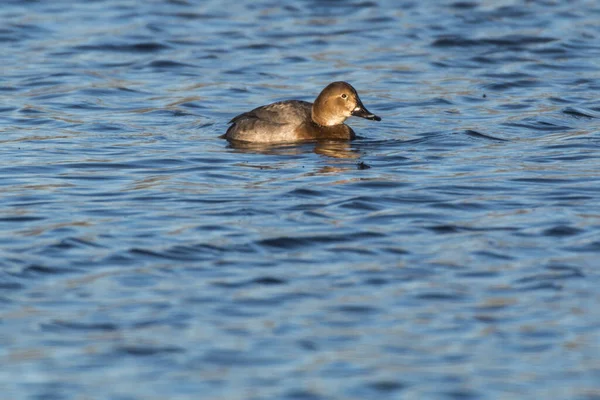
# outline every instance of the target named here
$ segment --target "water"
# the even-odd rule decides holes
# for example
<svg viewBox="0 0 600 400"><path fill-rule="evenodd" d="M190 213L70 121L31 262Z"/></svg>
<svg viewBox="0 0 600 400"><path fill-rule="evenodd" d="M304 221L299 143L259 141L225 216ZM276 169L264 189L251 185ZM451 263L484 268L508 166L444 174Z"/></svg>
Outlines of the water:
<svg viewBox="0 0 600 400"><path fill-rule="evenodd" d="M597 270L600 254L600 100L600 7L596 1L299 1L107 1L2 2L1 17L0 146L0 386L6 399L500 399L600 399L600 280ZM292 98L311 101L328 82L342 79L354 84L367 108L384 119L379 123L356 119L348 122L362 138L350 143L235 149L219 138L233 116L262 104Z"/></svg>

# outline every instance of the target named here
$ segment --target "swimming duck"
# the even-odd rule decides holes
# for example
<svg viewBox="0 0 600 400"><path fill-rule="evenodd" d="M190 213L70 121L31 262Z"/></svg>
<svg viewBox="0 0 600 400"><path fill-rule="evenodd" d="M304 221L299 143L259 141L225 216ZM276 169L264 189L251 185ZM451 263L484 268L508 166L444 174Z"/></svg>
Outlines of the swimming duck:
<svg viewBox="0 0 600 400"><path fill-rule="evenodd" d="M257 143L277 143L322 140L352 140L356 136L354 132L344 121L351 116L355 116L380 122L381 118L369 112L362 103L355 89L347 82L340 81L331 83L323 89L316 99L314 103L296 100L282 101L259 107L237 116L230 121L231 125L223 137L230 141L237 141Z"/></svg>

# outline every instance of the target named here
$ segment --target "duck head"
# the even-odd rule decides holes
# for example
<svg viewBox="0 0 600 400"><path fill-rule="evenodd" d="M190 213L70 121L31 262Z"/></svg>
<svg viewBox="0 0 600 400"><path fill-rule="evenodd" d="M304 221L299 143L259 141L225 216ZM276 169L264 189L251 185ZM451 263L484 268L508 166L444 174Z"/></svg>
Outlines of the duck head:
<svg viewBox="0 0 600 400"><path fill-rule="evenodd" d="M381 118L369 112L363 104L354 88L346 82L341 81L339 82L333 82L323 89L313 104L312 109L312 118L314 122L322 126L331 126L343 124L346 119L351 116L355 116L371 120L380 121Z"/></svg>

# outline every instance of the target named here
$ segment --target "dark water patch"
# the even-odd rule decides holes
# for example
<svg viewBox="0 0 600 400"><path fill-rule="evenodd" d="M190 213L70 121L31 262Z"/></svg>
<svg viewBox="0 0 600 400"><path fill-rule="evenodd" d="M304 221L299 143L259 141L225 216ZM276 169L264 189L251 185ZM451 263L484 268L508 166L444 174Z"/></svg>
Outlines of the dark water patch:
<svg viewBox="0 0 600 400"><path fill-rule="evenodd" d="M45 217L31 216L27 216L23 215L23 216L1 217L0 218L0 223L4 222L11 223L16 223L31 222L40 221L46 219Z"/></svg>
<svg viewBox="0 0 600 400"><path fill-rule="evenodd" d="M381 206L376 204L363 201L359 200L350 200L346 202L339 205L339 207L353 210L364 211L376 211L381 209Z"/></svg>
<svg viewBox="0 0 600 400"><path fill-rule="evenodd" d="M506 261L515 260L515 257L511 256L511 255L489 250L484 250L486 251L477 251L472 254L477 255L478 255L486 258L498 260L504 260Z"/></svg>
<svg viewBox="0 0 600 400"><path fill-rule="evenodd" d="M55 122L53 119L47 118L37 118L30 117L26 118L17 118L13 119L13 122L19 125L24 126L31 126L33 127L42 125L51 124Z"/></svg>
<svg viewBox="0 0 600 400"><path fill-rule="evenodd" d="M181 166L190 164L189 160L174 158L147 158L143 159L139 159L132 161L129 165L134 166L138 168L149 168L172 167ZM187 171L195 171L198 169L191 169Z"/></svg>
<svg viewBox="0 0 600 400"><path fill-rule="evenodd" d="M259 240L257 243L258 245L280 249L288 249L290 250L304 247L316 244L329 244L349 242L355 240L366 240L379 238L386 236L382 234L374 232L355 232L357 233L341 234L334 234L326 236L318 235L311 236L289 237L286 236Z"/></svg>
<svg viewBox="0 0 600 400"><path fill-rule="evenodd" d="M357 305L346 305L334 307L330 307L329 310L333 312L338 312L343 314L358 315L370 315L378 313L382 310L377 309L379 308L361 305L355 304Z"/></svg>
<svg viewBox="0 0 600 400"><path fill-rule="evenodd" d="M231 248L225 248L208 244L198 244L194 245L176 245L160 251L153 249L153 250L138 248L132 248L127 252L132 255L169 259L181 261L195 261L211 259L231 251L246 253L250 252L252 253L255 251L247 246L238 246Z"/></svg>
<svg viewBox="0 0 600 400"><path fill-rule="evenodd" d="M490 57L482 56L483 55L479 55L471 58L469 60L479 65L484 65L488 64L490 65L499 63L499 61Z"/></svg>
<svg viewBox="0 0 600 400"><path fill-rule="evenodd" d="M564 183L570 183L569 179L549 178L513 178L515 179L510 179L515 182L532 183L548 185L552 185Z"/></svg>
<svg viewBox="0 0 600 400"><path fill-rule="evenodd" d="M569 273L573 275L575 277L585 277L585 274L584 274L582 269L578 267L570 265L549 264L546 268L548 270L553 271L557 271L565 273Z"/></svg>
<svg viewBox="0 0 600 400"><path fill-rule="evenodd" d="M401 391L408 388L409 385L401 381L393 379L379 379L374 380L372 378L363 383L362 383L351 389L351 393L355 396L360 396L360 398L381 398L385 399L397 397Z"/></svg>
<svg viewBox="0 0 600 400"><path fill-rule="evenodd" d="M497 91L501 91L510 90L518 88L531 88L543 85L540 80L534 79L521 79L519 80L515 80L507 82L503 82L488 84L483 87L484 90Z"/></svg>
<svg viewBox="0 0 600 400"><path fill-rule="evenodd" d="M452 225L438 225L434 226L428 227L428 229L435 232L439 234L447 234L463 232L464 231L463 227Z"/></svg>
<svg viewBox="0 0 600 400"><path fill-rule="evenodd" d="M519 35L509 35L493 38L472 39L461 35L443 35L432 42L431 46L438 47L465 47L492 46L507 48L521 48L536 45L549 43L558 40L558 39L550 37Z"/></svg>
<svg viewBox="0 0 600 400"><path fill-rule="evenodd" d="M472 279L490 279L498 277L500 273L496 271L469 271L467 272L461 272L457 274L457 276ZM490 258L497 259L512 260L515 258L511 257L503 258L493 256ZM485 252L477 252L476 255L483 255L488 258L488 254L481 254Z"/></svg>
<svg viewBox="0 0 600 400"><path fill-rule="evenodd" d="M151 53L160 52L169 49L171 46L156 42L138 42L140 43L124 44L116 44L112 43L96 44L74 46L74 50L78 52L94 51L128 53Z"/></svg>
<svg viewBox="0 0 600 400"><path fill-rule="evenodd" d="M284 285L288 282L286 280L278 278L266 276L267 277L262 277L254 279L253 283L261 285L271 286L272 285Z"/></svg>
<svg viewBox="0 0 600 400"><path fill-rule="evenodd" d="M109 124L105 123L96 123L85 126L87 131L94 132L126 132L131 130L124 125L112 123ZM86 107L81 107L84 108Z"/></svg>
<svg viewBox="0 0 600 400"><path fill-rule="evenodd" d="M543 282L548 281L560 281L568 279L577 278L584 278L585 276L577 269L573 270L573 269L566 270L562 269L556 269L555 267L554 272L550 273L541 274L537 274L519 279L514 282L519 283Z"/></svg>
<svg viewBox="0 0 600 400"><path fill-rule="evenodd" d="M447 185L437 185L426 189L439 193L456 195L467 194L465 193L496 192L500 191L507 192L511 192L517 189L504 185L496 185L480 184L474 183L469 185L461 184L457 184L449 186Z"/></svg>
<svg viewBox="0 0 600 400"><path fill-rule="evenodd" d="M537 78L533 75L528 73L518 72L503 73L497 72L490 72L482 74L483 77L496 79L509 80L531 80Z"/></svg>
<svg viewBox="0 0 600 400"><path fill-rule="evenodd" d="M288 283L286 281L278 278L267 276L263 276L265 277L261 277L249 280L233 281L217 281L212 284L219 287L228 288L237 288L248 287L256 285L263 286L273 286L284 285Z"/></svg>
<svg viewBox="0 0 600 400"><path fill-rule="evenodd" d="M34 108L30 106L26 106L18 110L19 113L24 114L43 114L46 113L42 110Z"/></svg>
<svg viewBox="0 0 600 400"><path fill-rule="evenodd" d="M576 100L572 100L564 98L554 97L549 97L547 100L551 101L552 103L563 104L570 104L576 102Z"/></svg>
<svg viewBox="0 0 600 400"><path fill-rule="evenodd" d="M61 105L62 108L73 110L85 110L83 111L105 110L106 108L96 103L88 102L90 101L86 101L84 102L80 102L68 104ZM97 124L92 124L92 126L96 125L103 125L99 123L95 123Z"/></svg>
<svg viewBox="0 0 600 400"><path fill-rule="evenodd" d="M491 9L488 13L484 14L485 17L491 18L495 18L504 19L508 21L515 19L521 20L523 18L532 15L532 10L519 6L510 5L508 6L500 6L496 8Z"/></svg>
<svg viewBox="0 0 600 400"><path fill-rule="evenodd" d="M403 255L410 254L410 251L407 250L400 247L384 247L380 249L384 252L395 255Z"/></svg>
<svg viewBox="0 0 600 400"><path fill-rule="evenodd" d="M450 210L473 211L488 210L492 208L488 203L478 202L471 201L473 202L441 202L433 204L428 204L427 206L437 209L444 210Z"/></svg>
<svg viewBox="0 0 600 400"><path fill-rule="evenodd" d="M583 137L574 137L572 138L568 138L563 141L556 144L549 144L543 147L548 150L568 150L572 151L576 150L580 150L588 152L595 147L595 145L586 140L581 140L587 138ZM583 156L586 154L581 151L579 154Z"/></svg>
<svg viewBox="0 0 600 400"><path fill-rule="evenodd" d="M164 354L183 353L185 352L185 349L177 346L155 346L133 345L129 345L125 346L120 346L116 348L116 352L124 355L137 356L152 356Z"/></svg>
<svg viewBox="0 0 600 400"><path fill-rule="evenodd" d="M363 284L373 286L381 286L389 284L390 282L389 280L382 278L368 278L363 281Z"/></svg>
<svg viewBox="0 0 600 400"><path fill-rule="evenodd" d="M87 170L87 169L95 171L102 170L111 170L115 169L118 170L138 168L137 166L131 164L119 162L120 163L108 162L93 162L73 163L63 164L62 167L71 170L76 171ZM68 178L67 176L62 178Z"/></svg>
<svg viewBox="0 0 600 400"><path fill-rule="evenodd" d="M77 272L77 270L73 268L68 268L42 265L38 264L32 264L23 269L20 273L14 275L16 276L28 278L32 278L40 276L57 275L62 275Z"/></svg>
<svg viewBox="0 0 600 400"><path fill-rule="evenodd" d="M597 55L599 50L600 50L600 46L596 42L592 42L585 40L581 40L576 39L568 41L564 41L560 44L567 49L572 50L576 50L578 51L572 54L578 55L580 51L587 51Z"/></svg>
<svg viewBox="0 0 600 400"><path fill-rule="evenodd" d="M511 111L518 110L526 110L532 108L532 105L527 103L511 103L507 104L502 104L497 106L496 108L500 110L507 110Z"/></svg>
<svg viewBox="0 0 600 400"><path fill-rule="evenodd" d="M388 195L374 196L361 194L355 197L349 198L340 202L339 205L346 204L350 202L356 202L360 204L368 205L368 207L378 207L382 208L387 207L392 207L399 204L409 204L413 203L422 204L427 204L436 203L441 201L438 197L429 193L410 192L409 190L399 190L392 196ZM393 189L397 186L392 186L388 189ZM416 211L416 213L423 212L420 210ZM399 186L402 188L403 185Z"/></svg>
<svg viewBox="0 0 600 400"><path fill-rule="evenodd" d="M600 241L594 241L578 246L569 246L565 249L575 252L585 252L600 253Z"/></svg>
<svg viewBox="0 0 600 400"><path fill-rule="evenodd" d="M169 14L171 15L177 18L180 18L188 20L206 20L219 19L223 19L228 17L228 13L209 13L187 12L179 12L177 13Z"/></svg>
<svg viewBox="0 0 600 400"><path fill-rule="evenodd" d="M457 35L445 35L438 38L431 43L432 46L437 47L468 47L479 46L483 44L479 41L472 39L467 38L463 36Z"/></svg>
<svg viewBox="0 0 600 400"><path fill-rule="evenodd" d="M191 101L190 102L178 103L177 106L178 106L195 109L207 109L208 107L204 105L197 102ZM206 124L202 124L197 127L199 128L206 128L213 125L213 123L208 123Z"/></svg>
<svg viewBox="0 0 600 400"><path fill-rule="evenodd" d="M117 61L108 59L98 59L92 66L102 69L119 68L123 68L130 67L138 65L137 61L133 60L121 60Z"/></svg>
<svg viewBox="0 0 600 400"><path fill-rule="evenodd" d="M174 109L176 110L164 109L144 109L140 110L136 110L132 112L136 114L141 114L154 116L161 117L179 117L194 116L194 114L189 113L182 110Z"/></svg>
<svg viewBox="0 0 600 400"><path fill-rule="evenodd" d="M350 253L358 255L365 255L363 256L371 255L375 255L376 253L377 252L368 249L362 248L358 248L348 247L338 246L335 250L341 254L346 253Z"/></svg>
<svg viewBox="0 0 600 400"><path fill-rule="evenodd" d="M144 92L139 90L128 88L130 87L118 86L115 88L121 92L132 95L140 93L144 93Z"/></svg>
<svg viewBox="0 0 600 400"><path fill-rule="evenodd" d="M566 194L562 195L550 195L546 198L549 200L553 200L568 203L564 205L570 206L574 203L572 202L583 202L588 201L593 199L594 197L590 196L578 195L573 195Z"/></svg>
<svg viewBox="0 0 600 400"><path fill-rule="evenodd" d="M445 225L438 225L427 227L426 228L437 233L449 233L472 232L492 232L496 231L501 232L512 232L521 230L517 227L504 227L500 226L494 227L487 227L483 228L444 224Z"/></svg>
<svg viewBox="0 0 600 400"><path fill-rule="evenodd" d="M104 246L90 241L73 237L69 237L71 238L66 238L61 240L57 243L50 246L52 248L63 250L66 250L78 248L90 248L88 247L97 248L103 248Z"/></svg>
<svg viewBox="0 0 600 400"><path fill-rule="evenodd" d="M15 92L19 90L19 89L13 86L0 86L0 92Z"/></svg>
<svg viewBox="0 0 600 400"><path fill-rule="evenodd" d="M32 79L31 79L21 82L21 86L28 88L34 88L50 86L53 87L59 87L65 83L61 80L53 80L49 79L48 80L46 76L42 78Z"/></svg>
<svg viewBox="0 0 600 400"><path fill-rule="evenodd" d="M407 103L404 105L407 107L422 107L435 106L454 105L452 104L454 103L449 100L442 98L433 98L433 99L415 102Z"/></svg>
<svg viewBox="0 0 600 400"><path fill-rule="evenodd" d="M282 398L286 400L323 400L327 398L320 395L309 390L303 389L295 389L289 391L284 394Z"/></svg>
<svg viewBox="0 0 600 400"><path fill-rule="evenodd" d="M47 332L67 333L71 332L90 331L90 332L97 331L102 331L106 332L115 331L119 330L119 326L113 323L105 322L107 323L88 323L57 320L49 323L44 323L40 325L41 330Z"/></svg>
<svg viewBox="0 0 600 400"><path fill-rule="evenodd" d="M504 139L485 134L472 130L468 130L464 131L464 134L470 137L481 139L485 139L486 140L503 142L504 141L509 141L506 139Z"/></svg>
<svg viewBox="0 0 600 400"><path fill-rule="evenodd" d="M309 189L307 188L296 188L287 194L294 197L307 198L321 197L327 194L327 191Z"/></svg>
<svg viewBox="0 0 600 400"><path fill-rule="evenodd" d="M518 35L507 35L502 37L485 39L487 43L500 46L519 46L517 47L532 45L540 44L544 44L552 42L559 40L559 39L551 37L538 36Z"/></svg>
<svg viewBox="0 0 600 400"><path fill-rule="evenodd" d="M590 110L586 110L581 108L575 107L568 107L561 111L565 114L572 116L576 118L587 118L591 119L596 118L600 118L600 114Z"/></svg>
<svg viewBox="0 0 600 400"><path fill-rule="evenodd" d="M564 237L573 236L585 232L582 230L574 227L562 225L559 225L545 230L544 229L543 234L547 236L560 237Z"/></svg>
<svg viewBox="0 0 600 400"><path fill-rule="evenodd" d="M450 4L450 7L457 9L464 10L470 10L478 7L480 5L476 2L463 1L460 1Z"/></svg>
<svg viewBox="0 0 600 400"><path fill-rule="evenodd" d="M105 182L114 181L122 181L126 179L120 176L98 175L94 174L86 175L81 175L71 174L69 175L64 175L60 176L60 179L68 181L107 181ZM89 196L112 197L121 196L125 194L112 191L93 191L95 192L79 193L73 193L73 195L82 196Z"/></svg>
<svg viewBox="0 0 600 400"><path fill-rule="evenodd" d="M86 97L90 96L97 97L118 96L133 95L134 92L129 91L114 87L92 87L78 90L77 93L85 96ZM86 100L86 104L92 105L94 104ZM98 109L106 107L96 105Z"/></svg>
<svg viewBox="0 0 600 400"><path fill-rule="evenodd" d="M465 293L453 292L445 292L441 291L439 292L426 292L415 295L415 299L416 298L420 300L437 301L467 301L468 297Z"/></svg>
<svg viewBox="0 0 600 400"><path fill-rule="evenodd" d="M0 279L0 289L10 291L23 289L25 286L24 284L14 281L14 277L9 275L5 276L3 276L6 274L1 274L3 275Z"/></svg>
<svg viewBox="0 0 600 400"><path fill-rule="evenodd" d="M554 292L563 290L563 286L557 283L553 282L534 282L516 289L523 292L534 291L532 292L541 291L549 291Z"/></svg>
<svg viewBox="0 0 600 400"><path fill-rule="evenodd" d="M270 50L275 50L281 48L280 46L273 43L252 43L254 44L250 44L238 47L239 50L255 50L259 51Z"/></svg>
<svg viewBox="0 0 600 400"><path fill-rule="evenodd" d="M147 67L160 71L162 70L166 70L186 68L197 68L195 65L187 64L170 60L156 60L147 64Z"/></svg>
<svg viewBox="0 0 600 400"><path fill-rule="evenodd" d="M472 390L465 389L466 390L443 391L439 393L446 398L456 400L466 400L477 399L481 398L482 395L483 394Z"/></svg>
<svg viewBox="0 0 600 400"><path fill-rule="evenodd" d="M547 47L538 49L532 49L530 52L548 56L549 55L556 56L557 58L562 57L563 57L569 53L567 50L561 47L557 46L549 46L551 47Z"/></svg>
<svg viewBox="0 0 600 400"><path fill-rule="evenodd" d="M592 66L578 65L568 65L556 63L537 63L537 64L529 66L528 69L539 71L569 71L578 72L587 70L592 71L596 68Z"/></svg>
<svg viewBox="0 0 600 400"><path fill-rule="evenodd" d="M523 120L520 122L503 123L502 125L510 127L523 128L539 131L553 132L560 131L566 131L571 130L574 128L569 126L560 124L556 122L545 121L541 120L528 118Z"/></svg>

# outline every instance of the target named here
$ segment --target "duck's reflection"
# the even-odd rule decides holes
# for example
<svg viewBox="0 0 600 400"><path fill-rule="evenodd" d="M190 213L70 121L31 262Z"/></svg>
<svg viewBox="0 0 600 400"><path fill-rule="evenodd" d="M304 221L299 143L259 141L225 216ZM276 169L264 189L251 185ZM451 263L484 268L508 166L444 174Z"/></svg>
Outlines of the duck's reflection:
<svg viewBox="0 0 600 400"><path fill-rule="evenodd" d="M360 157L360 153L356 149L352 147L351 143L346 141L326 141L310 142L299 144L267 144L231 141L229 147L241 152L248 153L279 155L296 155L305 153L312 151L317 154L333 158L344 159L356 159Z"/></svg>
<svg viewBox="0 0 600 400"><path fill-rule="evenodd" d="M349 159L356 159L360 157L360 153L356 149L352 147L350 142L342 141L321 141L317 142L314 148L314 152L317 154L323 155L334 158Z"/></svg>

